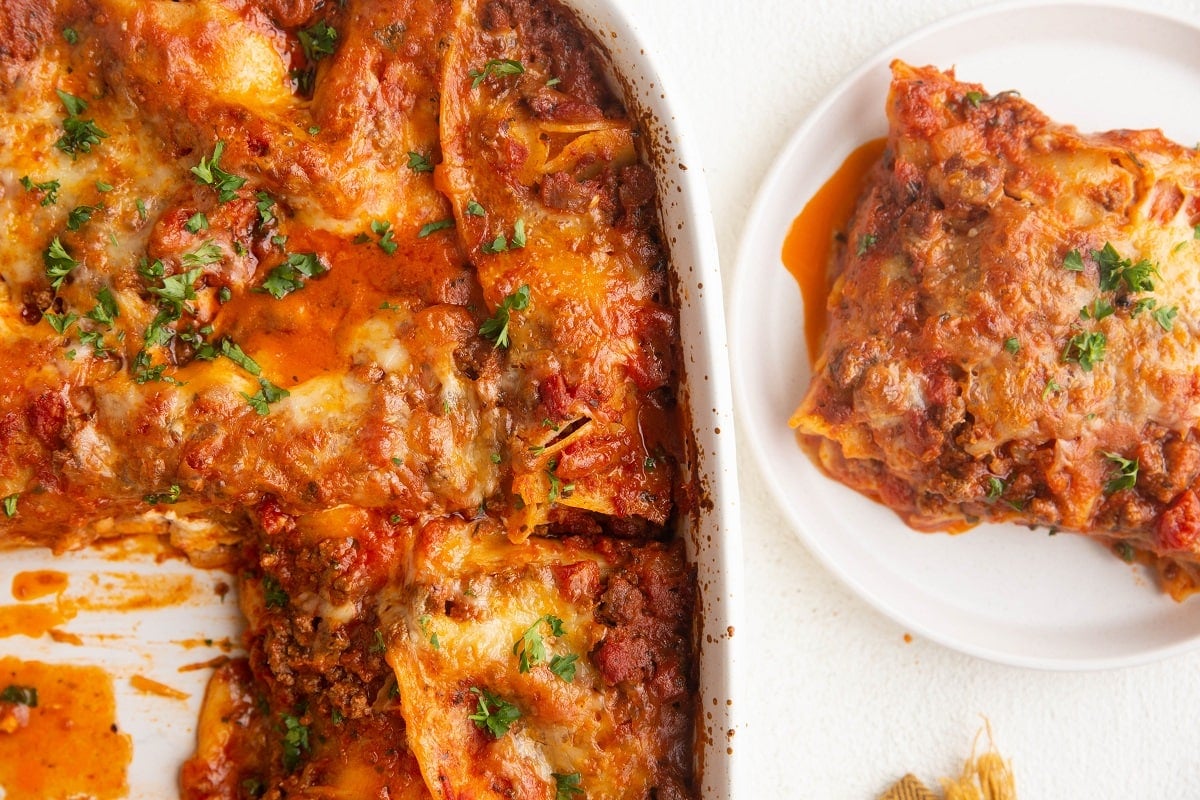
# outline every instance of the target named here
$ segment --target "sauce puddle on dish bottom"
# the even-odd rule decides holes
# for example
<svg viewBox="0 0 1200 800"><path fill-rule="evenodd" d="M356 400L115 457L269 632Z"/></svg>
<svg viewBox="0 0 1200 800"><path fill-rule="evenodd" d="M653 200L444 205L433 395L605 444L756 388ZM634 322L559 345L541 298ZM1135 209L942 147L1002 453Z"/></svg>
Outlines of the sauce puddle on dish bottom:
<svg viewBox="0 0 1200 800"><path fill-rule="evenodd" d="M132 740L117 727L114 689L111 676L99 667L49 664L6 657L0 659L0 698L25 700L29 704L0 702L0 782L5 800L44 800L48 798L88 797L97 800L115 800L128 794L127 772L132 756ZM32 704L30 689L36 689L36 705Z"/></svg>
<svg viewBox="0 0 1200 800"><path fill-rule="evenodd" d="M784 265L796 280L801 291L805 316L804 329L810 364L814 363L826 326L826 304L829 288L827 270L835 238L843 230L854 209L868 172L885 151L886 139L880 138L865 143L853 151L833 174L811 198L793 222L784 241L781 256Z"/></svg>

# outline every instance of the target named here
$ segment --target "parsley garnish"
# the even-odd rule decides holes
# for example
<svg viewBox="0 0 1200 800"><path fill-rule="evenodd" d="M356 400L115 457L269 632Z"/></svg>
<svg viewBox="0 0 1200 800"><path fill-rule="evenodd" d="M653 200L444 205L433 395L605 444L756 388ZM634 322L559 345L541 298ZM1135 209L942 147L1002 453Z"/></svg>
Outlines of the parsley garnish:
<svg viewBox="0 0 1200 800"><path fill-rule="evenodd" d="M148 291L158 296L164 305L168 306L175 320L182 314L183 304L188 300L197 298L193 284L202 271L199 266L186 271L162 279L163 287L149 287Z"/></svg>
<svg viewBox="0 0 1200 800"><path fill-rule="evenodd" d="M107 327L112 327L115 320L119 315L119 309L108 287L103 287L97 294L97 305L90 311L86 313L85 317Z"/></svg>
<svg viewBox="0 0 1200 800"><path fill-rule="evenodd" d="M112 191L114 187L110 184L103 181L97 180L94 185L98 192L103 193L107 193Z"/></svg>
<svg viewBox="0 0 1200 800"><path fill-rule="evenodd" d="M502 737L521 716L520 711L517 707L487 690L483 690L473 687L470 692L478 696L478 712L467 717L480 729L489 731L496 740Z"/></svg>
<svg viewBox="0 0 1200 800"><path fill-rule="evenodd" d="M1045 400L1050 393L1060 391L1062 387L1057 382L1055 379L1051 378L1047 382L1042 392L1041 399Z"/></svg>
<svg viewBox="0 0 1200 800"><path fill-rule="evenodd" d="M373 220L370 227L373 233L379 236L378 244L379 248L389 255L393 254L399 245L394 240L394 233L390 222L383 220ZM422 228L422 235L429 235L424 232L426 228Z"/></svg>
<svg viewBox="0 0 1200 800"><path fill-rule="evenodd" d="M859 236L856 251L856 256L862 256L877 243L877 236L874 234L864 234Z"/></svg>
<svg viewBox="0 0 1200 800"><path fill-rule="evenodd" d="M79 40L79 36L76 30L71 27L67 27L62 30L62 34L66 42L72 45L77 44Z"/></svg>
<svg viewBox="0 0 1200 800"><path fill-rule="evenodd" d="M206 216L203 212L197 212L190 217L184 225L185 229L194 234L200 231L209 229L209 222Z"/></svg>
<svg viewBox="0 0 1200 800"><path fill-rule="evenodd" d="M575 800L575 795L584 795L584 791L581 787L581 774L578 772L568 774L552 773L555 783L555 788L556 792L554 800Z"/></svg>
<svg viewBox="0 0 1200 800"><path fill-rule="evenodd" d="M1082 332L1072 337L1068 342L1062 354L1062 361L1067 362L1077 362L1085 372L1089 372L1104 359L1107 343L1106 335L1101 332Z"/></svg>
<svg viewBox="0 0 1200 800"><path fill-rule="evenodd" d="M1084 306L1080 311L1080 317L1083 319L1089 319L1100 320L1115 313L1113 305L1105 298L1099 297L1093 302L1092 306Z"/></svg>
<svg viewBox="0 0 1200 800"><path fill-rule="evenodd" d="M1005 482L1000 478L996 476L989 476L987 483L987 487L986 496L989 502L998 499L1003 493L1005 489Z"/></svg>
<svg viewBox="0 0 1200 800"><path fill-rule="evenodd" d="M557 466L557 460L551 459L548 464L548 468L546 472L550 482L550 488L548 494L548 501L553 503L562 498L570 497L574 490L574 483L564 484L554 471Z"/></svg>
<svg viewBox="0 0 1200 800"><path fill-rule="evenodd" d="M973 108L979 108L980 104L984 98L983 92L978 91L968 91L965 95L966 100Z"/></svg>
<svg viewBox="0 0 1200 800"><path fill-rule="evenodd" d="M512 653L519 657L519 672L528 673L532 667L546 660L545 646L540 630L543 621L549 626L551 634L557 637L564 636L563 621L554 615L544 615L536 620L513 645Z"/></svg>
<svg viewBox="0 0 1200 800"><path fill-rule="evenodd" d="M256 202L256 208L259 214L261 224L268 224L276 219L273 209L275 204L273 199L264 191L260 191L255 194Z"/></svg>
<svg viewBox="0 0 1200 800"><path fill-rule="evenodd" d="M259 378L260 391L252 395L242 392L240 393L254 409L258 415L265 416L269 414L269 405L274 403L290 395L288 391L276 386L266 379Z"/></svg>
<svg viewBox="0 0 1200 800"><path fill-rule="evenodd" d="M217 190L219 202L228 202L236 197L236 191L246 183L246 178L233 175L221 169L219 164L225 148L225 143L222 139L216 143L211 159L202 156L198 165L190 169L199 184L210 186Z"/></svg>
<svg viewBox="0 0 1200 800"><path fill-rule="evenodd" d="M1146 297L1137 301L1130 313L1130 317L1136 317L1145 311L1152 310L1157 307L1157 299L1150 297Z"/></svg>
<svg viewBox="0 0 1200 800"><path fill-rule="evenodd" d="M432 172L434 168L428 157L418 152L412 151L408 151L408 161L407 166L415 172Z"/></svg>
<svg viewBox="0 0 1200 800"><path fill-rule="evenodd" d="M486 62L483 68L469 71L469 75L472 79L472 89L476 89L484 80L493 75L509 76L523 74L526 70L520 61L508 59L493 59Z"/></svg>
<svg viewBox="0 0 1200 800"><path fill-rule="evenodd" d="M255 290L268 293L277 299L281 299L287 295L304 287L304 278L312 278L323 274L327 271L315 253L295 253L289 255L286 261L271 270L262 287Z"/></svg>
<svg viewBox="0 0 1200 800"><path fill-rule="evenodd" d="M386 645L381 630L377 628L374 631L374 640L368 650L371 653L382 653L386 651Z"/></svg>
<svg viewBox="0 0 1200 800"><path fill-rule="evenodd" d="M3 509L6 516L11 519L17 515L17 507L19 495L15 493L3 498Z"/></svg>
<svg viewBox="0 0 1200 800"><path fill-rule="evenodd" d="M40 204L43 207L56 204L57 200L57 194L61 187L60 182L56 179L44 182L35 182L27 175L20 178L20 182L27 192L39 191L44 192Z"/></svg>
<svg viewBox="0 0 1200 800"><path fill-rule="evenodd" d="M93 145L99 144L102 138L107 138L108 134L96 126L93 120L85 120L78 118L88 109L88 104L80 98L56 88L57 94L68 113L68 117L63 120L64 133L55 143L56 148L71 155L74 160L80 152L89 153Z"/></svg>
<svg viewBox="0 0 1200 800"><path fill-rule="evenodd" d="M503 252L511 248L516 249L523 248L526 244L526 231L524 219L519 217L514 224L514 232L510 240L501 232L493 241L485 243L481 248L482 252L492 254Z"/></svg>
<svg viewBox="0 0 1200 800"><path fill-rule="evenodd" d="M59 335L65 334L67 330L78 318L77 314L69 313L59 315L48 312L42 316Z"/></svg>
<svg viewBox="0 0 1200 800"><path fill-rule="evenodd" d="M1156 267L1144 258L1135 264L1131 259L1122 259L1111 243L1106 243L1101 251L1092 251L1092 256L1098 262L1100 277L1100 288L1105 291L1114 291L1123 281L1130 292L1152 291L1154 287L1152 276L1160 276Z"/></svg>
<svg viewBox="0 0 1200 800"><path fill-rule="evenodd" d="M1127 542L1119 542L1114 547L1115 552L1121 559L1127 563L1134 563L1136 552L1132 546Z"/></svg>
<svg viewBox="0 0 1200 800"><path fill-rule="evenodd" d="M264 595L264 603L269 608L281 608L287 606L289 602L289 597L276 578L270 575L264 575L262 579L262 584Z"/></svg>
<svg viewBox="0 0 1200 800"><path fill-rule="evenodd" d="M35 687L22 686L13 684L8 686L2 691L0 691L0 702L26 706L32 708L38 706L38 693Z"/></svg>
<svg viewBox="0 0 1200 800"><path fill-rule="evenodd" d="M99 204L94 206L80 205L69 212L67 222L67 229L71 231L77 231L81 226L89 221L93 213L104 208L104 204Z"/></svg>
<svg viewBox="0 0 1200 800"><path fill-rule="evenodd" d="M234 342L230 338L224 337L220 344L220 354L236 364L247 372L253 376L257 377L261 375L261 367L250 357L243 351L241 347Z"/></svg>
<svg viewBox="0 0 1200 800"><path fill-rule="evenodd" d="M1069 271L1084 271L1084 265L1081 254L1078 249L1072 249L1065 257L1062 264L1063 268Z"/></svg>
<svg viewBox="0 0 1200 800"><path fill-rule="evenodd" d="M318 61L334 52L338 35L336 29L328 25L324 19L314 25L299 32L298 37L307 58L312 61Z"/></svg>
<svg viewBox="0 0 1200 800"><path fill-rule="evenodd" d="M1124 489L1132 489L1136 485L1139 466L1137 459L1127 459L1116 453L1110 452L1104 452L1105 457L1117 467L1117 473L1105 484L1104 491L1108 495Z"/></svg>
<svg viewBox="0 0 1200 800"><path fill-rule="evenodd" d="M1162 329L1169 332L1173 329L1174 321L1179 311L1176 306L1157 308L1152 312L1152 316Z"/></svg>
<svg viewBox="0 0 1200 800"><path fill-rule="evenodd" d="M473 216L484 216L486 212L483 206L475 200L470 200L466 206L466 214Z"/></svg>
<svg viewBox="0 0 1200 800"><path fill-rule="evenodd" d="M508 330L510 321L510 312L526 309L530 302L530 291L528 285L523 285L503 300L492 317L485 321L478 330L480 335L493 341L495 346L499 348L507 348L509 344Z"/></svg>
<svg viewBox="0 0 1200 800"><path fill-rule="evenodd" d="M50 280L51 287L56 290L60 287L65 278L79 263L68 253L58 237L55 237L43 255L46 275Z"/></svg>
<svg viewBox="0 0 1200 800"><path fill-rule="evenodd" d="M444 219L424 224L418 233L418 238L424 238L438 231L454 227L455 223L453 219Z"/></svg>
<svg viewBox="0 0 1200 800"><path fill-rule="evenodd" d="M1017 337L1010 337L1004 341L1004 348L1009 354L1014 355L1019 351L1020 345Z"/></svg>
<svg viewBox="0 0 1200 800"><path fill-rule="evenodd" d="M550 671L565 682L572 683L576 673L576 663L580 657L576 654L571 654L563 656L557 655L552 658L549 664Z"/></svg>
<svg viewBox="0 0 1200 800"><path fill-rule="evenodd" d="M300 762L304 753L310 751L308 726L301 724L299 718L289 715L282 715L281 718L284 726L283 735L282 761L285 769L290 772L296 769Z"/></svg>
<svg viewBox="0 0 1200 800"><path fill-rule="evenodd" d="M143 499L148 505L176 504L181 496L181 487L176 484L172 484L166 492L154 494L146 494Z"/></svg>

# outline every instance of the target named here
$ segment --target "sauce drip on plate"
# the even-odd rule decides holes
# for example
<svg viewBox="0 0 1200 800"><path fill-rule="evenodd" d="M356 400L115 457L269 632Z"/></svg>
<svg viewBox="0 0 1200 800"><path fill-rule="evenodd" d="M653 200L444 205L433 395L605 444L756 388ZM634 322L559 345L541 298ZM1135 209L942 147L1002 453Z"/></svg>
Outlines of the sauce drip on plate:
<svg viewBox="0 0 1200 800"><path fill-rule="evenodd" d="M111 677L99 667L57 665L0 657L0 697L21 698L28 703L0 703L0 784L7 800L42 800L46 798L85 797L107 800L124 797L128 791L127 770L133 752L130 736L120 732L116 722L115 696ZM32 705L31 690L36 690L36 705Z"/></svg>
<svg viewBox="0 0 1200 800"><path fill-rule="evenodd" d="M865 143L852 152L838 169L811 198L793 222L784 241L782 252L783 263L796 280L801 291L805 315L804 328L810 363L815 362L818 349L826 328L826 300L828 293L827 268L836 233L842 230L853 211L867 173L878 160L885 149L886 139L880 138Z"/></svg>

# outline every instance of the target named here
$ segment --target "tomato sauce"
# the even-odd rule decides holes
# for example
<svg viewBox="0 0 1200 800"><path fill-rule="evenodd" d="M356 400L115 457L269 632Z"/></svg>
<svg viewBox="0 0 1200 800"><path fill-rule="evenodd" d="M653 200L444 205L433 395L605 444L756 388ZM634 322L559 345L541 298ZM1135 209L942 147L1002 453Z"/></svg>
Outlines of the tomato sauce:
<svg viewBox="0 0 1200 800"><path fill-rule="evenodd" d="M805 314L804 328L810 363L814 362L827 325L826 300L829 288L827 269L836 233L844 228L854 209L868 171L880 159L887 140L880 138L863 144L850 154L837 170L813 196L793 222L785 239L782 252L783 263L798 283L803 299Z"/></svg>

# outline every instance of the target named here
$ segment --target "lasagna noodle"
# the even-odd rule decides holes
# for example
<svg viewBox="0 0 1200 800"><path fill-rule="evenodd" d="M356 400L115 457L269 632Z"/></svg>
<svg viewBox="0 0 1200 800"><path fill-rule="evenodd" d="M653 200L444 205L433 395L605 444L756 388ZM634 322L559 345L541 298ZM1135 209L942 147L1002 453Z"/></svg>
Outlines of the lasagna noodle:
<svg viewBox="0 0 1200 800"><path fill-rule="evenodd" d="M809 391L791 421L813 456L829 474L892 507L914 528L960 530L980 520L1011 521L1096 535L1130 557L1134 548L1157 560L1170 590L1179 597L1192 589L1199 557L1200 341L1195 335L1200 306L1200 156L1152 131L1118 131L1087 135L1051 121L1013 91L990 96L982 86L957 82L950 74L897 62L888 102L889 138L831 263L830 321Z"/></svg>
<svg viewBox="0 0 1200 800"><path fill-rule="evenodd" d="M163 533L196 564L236 569L247 653L216 670L204 702L196 751L180 776L184 798L379 797L695 797L691 768L694 576L671 529L686 488L678 413L678 333L657 226L656 187L635 125L611 87L598 46L564 7L540 0L352 0L332 5L314 1L14 0L0 12L0 288L0 542L66 549L129 533ZM521 711L505 732L474 721L484 690ZM531 628L546 641L547 657L523 662L515 649ZM63 147L70 126L96 139Z"/></svg>

